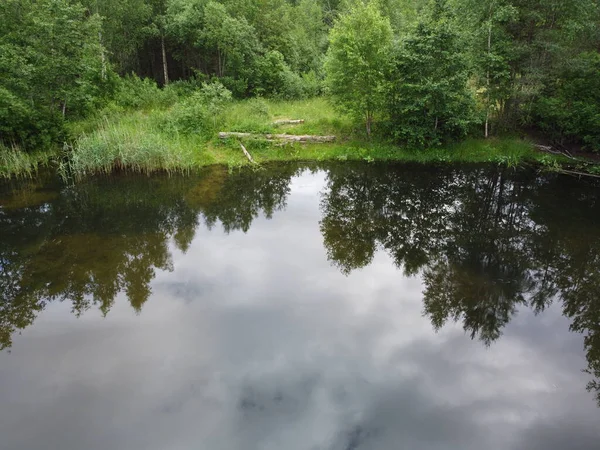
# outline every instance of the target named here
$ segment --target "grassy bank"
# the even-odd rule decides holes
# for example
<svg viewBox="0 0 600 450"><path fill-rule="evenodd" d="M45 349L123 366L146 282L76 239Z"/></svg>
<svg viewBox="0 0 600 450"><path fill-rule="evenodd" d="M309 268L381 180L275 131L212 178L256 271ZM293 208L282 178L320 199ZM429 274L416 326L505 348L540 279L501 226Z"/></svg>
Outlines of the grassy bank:
<svg viewBox="0 0 600 450"><path fill-rule="evenodd" d="M8 179L12 177L34 177L42 167L48 167L55 158L57 153L49 151L45 152L27 153L22 151L17 148L9 148L5 147L0 144L0 179Z"/></svg>
<svg viewBox="0 0 600 450"><path fill-rule="evenodd" d="M217 114L207 115L197 109L193 102L183 100L164 106L127 110L115 107L106 109L90 119L73 124L70 131L74 137L68 157L58 165L63 173L72 175L77 178L120 170L148 173L159 171L184 172L212 164L224 164L230 166L249 164L236 139L218 140L218 131L329 135L335 135L338 141L328 144L297 144L275 145L264 140L245 140L244 144L257 163L276 161L315 161L340 160L439 162L486 162L513 165L530 161L538 161L551 167L561 163L561 157L536 152L530 143L515 138L472 139L443 148L422 150L403 148L384 142L366 139L362 128L357 128L349 118L338 114L324 98L299 101L283 101L255 99L230 103ZM2 152L4 159L0 160L0 177L12 174L32 175L43 162L47 164L51 155L29 155L18 152ZM278 126L273 123L280 119L305 119L304 124Z"/></svg>

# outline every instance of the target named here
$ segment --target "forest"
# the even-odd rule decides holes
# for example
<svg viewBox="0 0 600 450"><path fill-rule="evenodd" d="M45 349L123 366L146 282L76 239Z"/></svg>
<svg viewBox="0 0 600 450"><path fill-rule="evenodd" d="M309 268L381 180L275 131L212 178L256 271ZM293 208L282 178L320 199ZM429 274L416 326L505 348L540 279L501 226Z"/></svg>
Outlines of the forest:
<svg viewBox="0 0 600 450"><path fill-rule="evenodd" d="M495 158L529 155L517 138L535 136L558 148L580 148L592 153L600 151L600 6L597 0L42 0L3 0L0 6L0 173L4 176L35 171L38 165L53 160L64 173L87 174L125 168L141 171L182 170L214 163L238 163L244 160L237 142L221 142L215 137L219 131L278 133L273 118L306 119L304 125L282 129L292 134L333 134L339 139L335 145L288 147L277 159L399 159L408 148L416 160L433 148L438 159L457 153L459 158L485 160L495 151ZM265 159L274 158L264 141L250 142L249 149ZM476 149L470 153L456 144L465 142Z"/></svg>

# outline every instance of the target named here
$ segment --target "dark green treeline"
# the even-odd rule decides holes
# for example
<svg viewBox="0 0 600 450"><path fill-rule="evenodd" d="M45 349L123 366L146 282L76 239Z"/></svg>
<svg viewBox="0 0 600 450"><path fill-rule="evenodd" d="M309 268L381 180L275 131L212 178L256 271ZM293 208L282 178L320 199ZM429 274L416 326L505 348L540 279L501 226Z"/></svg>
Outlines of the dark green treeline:
<svg viewBox="0 0 600 450"><path fill-rule="evenodd" d="M431 146L473 135L490 135L517 129L538 129L559 143L576 142L594 150L600 149L600 55L600 19L598 0L371 0L67 0L4 0L0 6L0 142L5 146L36 151L69 138L64 123L93 113L115 98L133 98L149 87L136 78L123 81L121 76L145 78L164 87L175 83L175 92L191 92L203 82L218 80L238 98L261 95L294 99L329 93L336 105L366 122L367 130L409 145Z"/></svg>

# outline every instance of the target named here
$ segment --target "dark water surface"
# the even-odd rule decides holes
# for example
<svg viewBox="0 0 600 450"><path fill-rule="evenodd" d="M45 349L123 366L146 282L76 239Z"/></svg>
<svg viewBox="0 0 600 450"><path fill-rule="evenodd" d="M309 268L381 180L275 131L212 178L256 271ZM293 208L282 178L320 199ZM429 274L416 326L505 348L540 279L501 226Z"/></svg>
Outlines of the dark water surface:
<svg viewBox="0 0 600 450"><path fill-rule="evenodd" d="M68 188L34 181L0 194L0 449L55 450L180 449L232 450L509 449L600 449L600 414L595 397L600 376L600 185L594 182L528 170L501 169L491 166L449 167L343 164L318 167L281 165L253 172L214 168L192 177L113 177Z"/></svg>

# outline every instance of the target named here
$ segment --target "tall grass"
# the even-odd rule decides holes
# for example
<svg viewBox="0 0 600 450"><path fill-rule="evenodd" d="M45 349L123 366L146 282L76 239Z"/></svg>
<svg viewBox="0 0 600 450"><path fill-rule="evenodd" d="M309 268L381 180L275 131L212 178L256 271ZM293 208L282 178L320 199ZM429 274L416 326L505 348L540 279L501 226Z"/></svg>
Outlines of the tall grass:
<svg viewBox="0 0 600 450"><path fill-rule="evenodd" d="M331 104L325 98L320 97L311 99L294 101L268 100L258 98L236 102L228 107L223 115L221 125L222 131L227 131L261 133L286 133L298 135L309 134L335 135L346 138L355 134L355 128L351 120L346 116L336 113ZM305 124L276 126L274 122L280 119L303 119Z"/></svg>
<svg viewBox="0 0 600 450"><path fill-rule="evenodd" d="M91 133L81 135L75 142L67 163L60 168L63 175L70 174L77 178L103 173L107 174L116 171L124 170L148 174L154 172L163 171L172 172L189 170L194 164L194 156L192 148L182 144L176 135L170 136L160 131L149 120L139 120L134 117L124 118L114 121L104 120L97 130Z"/></svg>
<svg viewBox="0 0 600 450"><path fill-rule="evenodd" d="M255 99L232 102L217 116L208 117L189 96L170 106L132 111L109 110L98 118L72 125L80 136L74 141L67 163L62 165L62 174L71 174L77 179L94 174L127 171L150 173L159 171L178 172L217 163L235 166L247 163L237 140L219 141L217 131L233 131L255 133L277 133L334 135L339 138L335 144L289 145L275 145L262 140L249 140L244 143L257 162L282 161L319 161L338 160L437 162L487 162L513 166L525 161L540 160L549 156L536 153L528 142L513 138L472 139L442 148L414 149L399 146L386 142L366 139L362 127L356 127L348 117L336 113L329 102L323 98L295 101ZM302 125L275 126L276 119L305 119Z"/></svg>
<svg viewBox="0 0 600 450"><path fill-rule="evenodd" d="M32 177L37 174L39 169L42 167L48 166L54 155L52 152L41 152L27 153L16 147L7 147L0 144L0 179L9 179L13 177L21 178Z"/></svg>

